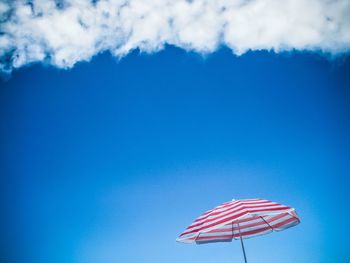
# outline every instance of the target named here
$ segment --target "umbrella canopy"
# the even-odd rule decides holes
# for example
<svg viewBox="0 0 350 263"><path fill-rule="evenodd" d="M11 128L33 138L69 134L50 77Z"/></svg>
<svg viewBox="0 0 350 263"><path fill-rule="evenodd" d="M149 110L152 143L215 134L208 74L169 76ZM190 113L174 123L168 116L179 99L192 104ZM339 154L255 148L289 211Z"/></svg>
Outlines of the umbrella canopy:
<svg viewBox="0 0 350 263"><path fill-rule="evenodd" d="M293 208L267 200L259 199L247 199L245 200L233 200L222 204L204 213L193 222L176 240L185 243L197 243L197 244L213 242L228 242L236 239L249 238L255 236L269 233L273 231L280 231L296 225L301 221Z"/></svg>

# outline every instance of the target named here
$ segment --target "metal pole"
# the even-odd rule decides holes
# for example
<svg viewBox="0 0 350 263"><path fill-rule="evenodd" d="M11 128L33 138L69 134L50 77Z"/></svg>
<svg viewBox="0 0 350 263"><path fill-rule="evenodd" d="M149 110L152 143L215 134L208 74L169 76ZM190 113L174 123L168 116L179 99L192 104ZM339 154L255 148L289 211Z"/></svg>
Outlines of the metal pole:
<svg viewBox="0 0 350 263"><path fill-rule="evenodd" d="M237 222L239 232L241 244L242 249L244 257L245 263L247 263L247 261L244 245L243 240L241 234L239 223Z"/></svg>

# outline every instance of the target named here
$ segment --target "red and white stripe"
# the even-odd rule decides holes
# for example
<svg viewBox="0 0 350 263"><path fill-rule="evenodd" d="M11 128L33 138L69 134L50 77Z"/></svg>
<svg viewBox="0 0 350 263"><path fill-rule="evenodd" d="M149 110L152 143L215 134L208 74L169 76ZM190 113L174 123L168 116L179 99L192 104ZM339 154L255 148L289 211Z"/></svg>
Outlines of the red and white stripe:
<svg viewBox="0 0 350 263"><path fill-rule="evenodd" d="M300 221L298 216L293 208L267 200L259 199L248 199L244 200L234 200L225 203L205 212L192 223L175 241L186 243L199 243L217 242L232 241L232 239L246 238L269 233L273 231L280 231L293 226L297 225Z"/></svg>

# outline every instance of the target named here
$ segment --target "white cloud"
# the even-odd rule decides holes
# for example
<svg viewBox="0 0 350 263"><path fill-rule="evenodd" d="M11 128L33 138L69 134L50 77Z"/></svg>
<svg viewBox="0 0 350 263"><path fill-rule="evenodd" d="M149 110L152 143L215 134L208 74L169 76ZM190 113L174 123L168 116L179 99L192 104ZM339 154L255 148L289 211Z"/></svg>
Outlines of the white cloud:
<svg viewBox="0 0 350 263"><path fill-rule="evenodd" d="M10 71L28 63L44 61L61 68L69 68L79 61L87 61L100 52L109 51L115 56L122 57L135 48L145 52L154 52L162 49L165 43L201 53L207 53L215 51L219 45L224 45L232 49L233 53L239 55L251 50L269 50L280 51L299 50L318 51L334 55L350 51L350 0L191 0L100 0L96 1L80 0L31 0L0 0L0 52L0 71Z"/></svg>

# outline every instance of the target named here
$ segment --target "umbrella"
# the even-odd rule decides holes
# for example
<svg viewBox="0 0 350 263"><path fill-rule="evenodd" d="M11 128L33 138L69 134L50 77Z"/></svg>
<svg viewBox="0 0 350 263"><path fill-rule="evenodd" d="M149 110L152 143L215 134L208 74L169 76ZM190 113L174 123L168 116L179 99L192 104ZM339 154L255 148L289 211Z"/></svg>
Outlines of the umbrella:
<svg viewBox="0 0 350 263"><path fill-rule="evenodd" d="M300 223L299 218L294 208L279 204L268 200L260 199L246 199L244 200L233 200L222 204L212 209L205 212L192 223L175 241L185 243L192 243L201 244L215 242L230 242L234 239L240 239L245 262L247 263L246 255L244 247L243 239L265 234L275 231L280 231L296 225Z"/></svg>

